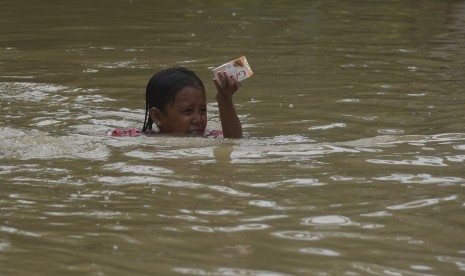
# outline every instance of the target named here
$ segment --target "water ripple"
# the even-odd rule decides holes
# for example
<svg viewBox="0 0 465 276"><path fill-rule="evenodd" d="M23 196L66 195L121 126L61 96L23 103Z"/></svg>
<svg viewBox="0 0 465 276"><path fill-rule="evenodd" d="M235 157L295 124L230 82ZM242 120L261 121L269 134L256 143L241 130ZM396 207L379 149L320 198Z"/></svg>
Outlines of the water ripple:
<svg viewBox="0 0 465 276"><path fill-rule="evenodd" d="M465 144L461 144L463 145L457 145L453 146L454 149L461 150L465 150Z"/></svg>
<svg viewBox="0 0 465 276"><path fill-rule="evenodd" d="M43 213L52 216L62 217L75 216L94 217L100 219L113 219L121 216L121 212L115 211L92 211L88 212L45 212Z"/></svg>
<svg viewBox="0 0 465 276"><path fill-rule="evenodd" d="M243 197L248 197L252 196L252 194L244 192L239 191L225 186L221 186L210 185L206 186L210 189L221 192L226 194Z"/></svg>
<svg viewBox="0 0 465 276"><path fill-rule="evenodd" d="M400 134L404 133L404 131L400 129L380 129L379 128L378 133L389 135L393 135Z"/></svg>
<svg viewBox="0 0 465 276"><path fill-rule="evenodd" d="M119 177L109 176L97 177L99 182L101 182L116 185L140 184L165 185L163 186L175 187L198 188L204 187L204 185L200 184L193 183L180 181L172 181L165 179L157 177L151 176L123 176Z"/></svg>
<svg viewBox="0 0 465 276"><path fill-rule="evenodd" d="M446 159L451 162L456 162L463 163L465 160L465 155L457 155L453 156L447 156Z"/></svg>
<svg viewBox="0 0 465 276"><path fill-rule="evenodd" d="M322 186L327 184L321 182L317 179L313 178L298 178L296 179L290 179L282 181L264 182L247 183L247 186L255 187L274 188L278 187L279 186L294 187L313 186Z"/></svg>
<svg viewBox="0 0 465 276"><path fill-rule="evenodd" d="M269 228L270 226L266 224L246 224L242 225L227 227L218 227L198 226L191 226L192 230L202 232L212 233L215 232L239 232L246 231L263 230Z"/></svg>
<svg viewBox="0 0 465 276"><path fill-rule="evenodd" d="M400 269L392 267L385 266L369 263L356 262L352 263L353 268L354 268L366 274L367 275L395 275L416 276L421 276L421 275L425 276L428 274L418 273Z"/></svg>
<svg viewBox="0 0 465 276"><path fill-rule="evenodd" d="M443 163L444 159L443 158L423 156L419 156L418 155L417 160L396 160L374 159L367 159L366 161L370 163L376 164L393 165L405 165L426 166L447 166L449 165Z"/></svg>
<svg viewBox="0 0 465 276"><path fill-rule="evenodd" d="M41 101L45 99L49 96L57 92L67 89L67 87L60 85L43 83L21 82L0 82L0 99L16 100L24 102L34 102Z"/></svg>
<svg viewBox="0 0 465 276"><path fill-rule="evenodd" d="M425 271L429 271L433 270L433 268L429 266L423 265L411 265L410 267L415 270Z"/></svg>
<svg viewBox="0 0 465 276"><path fill-rule="evenodd" d="M16 228L8 226L0 226L0 232L8 233L13 234L17 234L23 236L36 237L40 237L43 235L38 233L22 230L20 230Z"/></svg>
<svg viewBox="0 0 465 276"><path fill-rule="evenodd" d="M277 206L276 202L264 200L251 200L250 202L249 200L249 205L252 205L260 207L269 208L276 208Z"/></svg>
<svg viewBox="0 0 465 276"><path fill-rule="evenodd" d="M347 238L369 239L373 238L368 236L357 233L353 233L337 231L320 232L300 231L295 231L289 230L287 231L280 231L272 233L273 236L280 238L295 240L300 241L311 241L320 240L324 238L340 237Z"/></svg>
<svg viewBox="0 0 465 276"><path fill-rule="evenodd" d="M309 247L307 248L303 248L298 251L301 253L310 254L326 256L340 256L340 253L337 252L332 250L320 248Z"/></svg>
<svg viewBox="0 0 465 276"><path fill-rule="evenodd" d="M186 149L166 150L167 151L160 150L153 152L144 152L137 150L138 151L133 151L126 153L127 156L144 159L167 159L190 158L210 158L208 159L214 158L214 147L209 147L203 148L199 145L195 145L195 147L190 148ZM191 138L192 140L197 140L199 139ZM190 138L186 138L184 139L189 140Z"/></svg>
<svg viewBox="0 0 465 276"><path fill-rule="evenodd" d="M465 178L455 177L439 177L433 176L429 174L405 174L395 173L390 175L382 177L374 177L373 179L377 180L390 181L398 181L402 183L413 184L413 183L422 184L448 183L465 182Z"/></svg>
<svg viewBox="0 0 465 276"><path fill-rule="evenodd" d="M7 132L10 138L4 139L0 142L0 151L7 157L21 160L38 159L74 158L101 160L106 159L110 154L109 149L98 140L91 137L81 136L72 136L54 137L50 136L46 133L34 130L26 132L12 132L7 129L0 129L0 137L3 137L3 132Z"/></svg>
<svg viewBox="0 0 465 276"><path fill-rule="evenodd" d="M456 265L459 270L461 271L465 271L465 258L448 256L438 256L437 259L442 262L449 263Z"/></svg>
<svg viewBox="0 0 465 276"><path fill-rule="evenodd" d="M310 217L302 219L302 223L303 225L316 226L338 226L353 225L353 222L348 218L343 216L335 215L328 215L326 216L320 216Z"/></svg>
<svg viewBox="0 0 465 276"><path fill-rule="evenodd" d="M195 210L194 213L202 215L215 216L236 215L241 215L242 213L242 212L234 210Z"/></svg>
<svg viewBox="0 0 465 276"><path fill-rule="evenodd" d="M11 247L11 245L8 241L2 240L0 240L0 252L6 251L7 249Z"/></svg>
<svg viewBox="0 0 465 276"><path fill-rule="evenodd" d="M284 183L288 183L295 184L292 186L321 186L326 184L321 182L317 179L313 178L298 178L294 179L290 179L282 182Z"/></svg>
<svg viewBox="0 0 465 276"><path fill-rule="evenodd" d="M344 123L332 123L332 124L317 126L309 127L308 129L313 131L314 130L326 130L336 128L342 128L346 127L346 124Z"/></svg>
<svg viewBox="0 0 465 276"><path fill-rule="evenodd" d="M179 215L171 216L160 214L157 216L164 218L171 218L188 221L191 222L196 222L207 223L210 221L202 219L201 219L195 216L189 215Z"/></svg>
<svg viewBox="0 0 465 276"><path fill-rule="evenodd" d="M386 207L387 209L394 210L401 210L408 209L425 207L437 204L439 203L439 200L437 199L426 199L424 200L420 200L406 203L397 205L393 205Z"/></svg>
<svg viewBox="0 0 465 276"><path fill-rule="evenodd" d="M376 212L368 213L364 213L360 214L360 216L371 217L387 217L392 216L394 215L390 213L385 211L378 211Z"/></svg>
<svg viewBox="0 0 465 276"><path fill-rule="evenodd" d="M223 276L241 275L246 276L287 276L290 274L285 274L277 272L260 270L256 270L240 268L229 268L223 267L216 269L212 271L208 271L203 269L195 268L177 267L172 270L177 273L183 274L203 276L210 276L214 275Z"/></svg>
<svg viewBox="0 0 465 276"><path fill-rule="evenodd" d="M118 162L114 163L103 165L103 169L108 170L115 170L124 173L134 173L139 174L154 175L154 176L162 174L171 174L174 172L173 171L165 168L153 166L139 165L132 165L122 162Z"/></svg>
<svg viewBox="0 0 465 276"><path fill-rule="evenodd" d="M240 219L240 221L247 222L253 222L264 221L277 219L286 218L289 216L287 215L265 215L263 216L256 217L250 218L244 218Z"/></svg>

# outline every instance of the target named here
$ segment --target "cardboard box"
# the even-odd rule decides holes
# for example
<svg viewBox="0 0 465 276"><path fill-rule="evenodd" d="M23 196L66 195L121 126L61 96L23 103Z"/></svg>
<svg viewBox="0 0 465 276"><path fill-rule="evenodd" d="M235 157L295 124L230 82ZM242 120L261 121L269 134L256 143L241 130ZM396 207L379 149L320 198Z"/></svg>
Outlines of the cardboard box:
<svg viewBox="0 0 465 276"><path fill-rule="evenodd" d="M240 58L233 60L218 67L213 69L212 71L216 80L218 78L217 74L219 73L217 72L226 72L228 76L229 75L232 75L240 81L244 80L252 76L253 72L245 56L241 56Z"/></svg>

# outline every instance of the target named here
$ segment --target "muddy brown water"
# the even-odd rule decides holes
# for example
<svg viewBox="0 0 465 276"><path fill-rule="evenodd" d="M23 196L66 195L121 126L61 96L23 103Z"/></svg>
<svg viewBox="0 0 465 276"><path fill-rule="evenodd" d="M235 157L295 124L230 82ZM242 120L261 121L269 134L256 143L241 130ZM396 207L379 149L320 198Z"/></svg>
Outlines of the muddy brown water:
<svg viewBox="0 0 465 276"><path fill-rule="evenodd" d="M0 2L0 275L464 275L465 263L465 1L157 1L136 0L126 1L41 1L21 0ZM219 127L211 68L245 54L255 74L245 82L234 99L247 137L241 140L162 137L109 137L104 134L111 129L143 126L145 84L154 72L179 64L196 71L206 84L209 104L209 128Z"/></svg>

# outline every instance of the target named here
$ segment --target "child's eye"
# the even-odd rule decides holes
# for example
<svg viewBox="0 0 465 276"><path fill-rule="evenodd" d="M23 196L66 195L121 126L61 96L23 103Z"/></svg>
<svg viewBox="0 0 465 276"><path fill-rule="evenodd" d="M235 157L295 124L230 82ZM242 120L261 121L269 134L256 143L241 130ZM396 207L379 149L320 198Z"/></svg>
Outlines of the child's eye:
<svg viewBox="0 0 465 276"><path fill-rule="evenodd" d="M207 108L201 108L201 110L200 110L202 114L208 113L207 112Z"/></svg>
<svg viewBox="0 0 465 276"><path fill-rule="evenodd" d="M193 109L189 109L191 108L187 109L186 109L182 111L182 113L187 114L188 114L192 113Z"/></svg>

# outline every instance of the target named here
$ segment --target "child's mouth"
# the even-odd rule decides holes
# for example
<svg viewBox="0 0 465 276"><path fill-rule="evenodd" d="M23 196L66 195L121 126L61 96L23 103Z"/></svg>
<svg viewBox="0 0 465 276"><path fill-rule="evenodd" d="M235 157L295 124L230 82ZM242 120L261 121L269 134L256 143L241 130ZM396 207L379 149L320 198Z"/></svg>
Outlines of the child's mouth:
<svg viewBox="0 0 465 276"><path fill-rule="evenodd" d="M195 136L202 136L204 133L204 131L199 129L194 129L196 130L190 130L189 133L190 135Z"/></svg>

